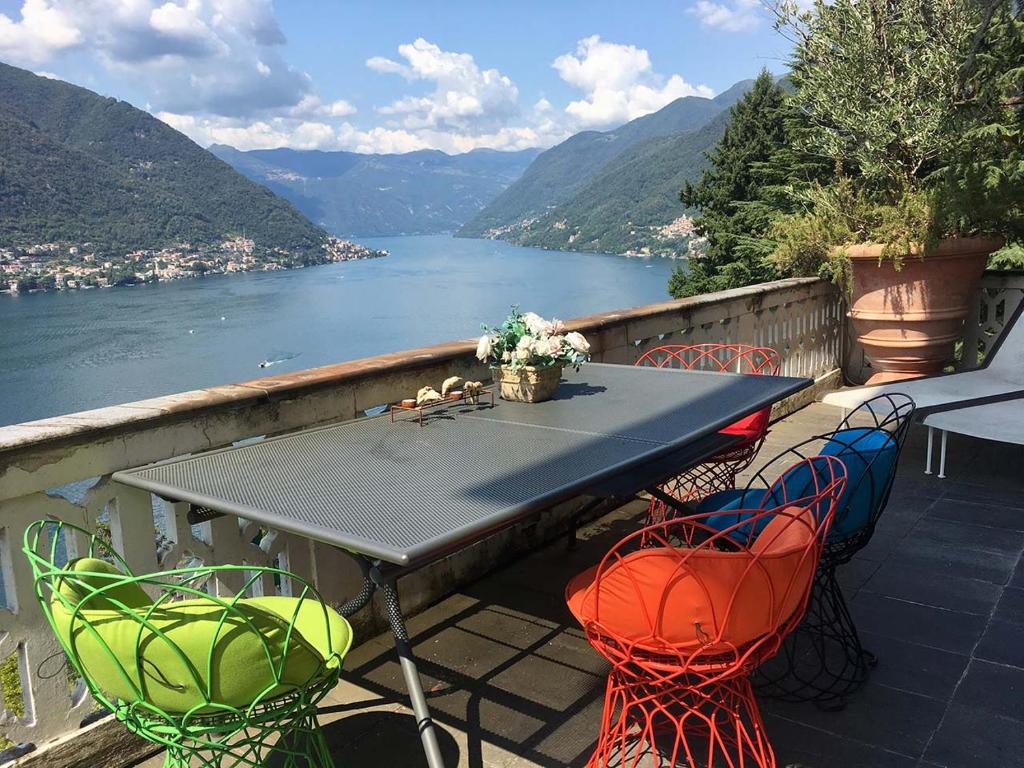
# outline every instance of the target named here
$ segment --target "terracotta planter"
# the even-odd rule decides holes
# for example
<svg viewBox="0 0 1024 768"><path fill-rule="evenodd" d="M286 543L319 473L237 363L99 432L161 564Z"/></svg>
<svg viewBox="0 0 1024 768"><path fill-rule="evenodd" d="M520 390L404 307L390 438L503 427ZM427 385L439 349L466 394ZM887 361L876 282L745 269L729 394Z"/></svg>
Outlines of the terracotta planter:
<svg viewBox="0 0 1024 768"><path fill-rule="evenodd" d="M939 373L954 359L954 344L962 334L963 322L971 308L988 256L1002 245L1000 241L987 238L944 239L925 259L911 253L904 257L901 269L897 270L890 258L879 264L882 246L871 244L853 245L846 250L852 262L853 288L849 317L875 372L867 382L875 384Z"/></svg>
<svg viewBox="0 0 1024 768"><path fill-rule="evenodd" d="M533 403L546 401L552 398L560 382L562 370L562 366L537 367L529 366L514 369L504 366L492 369L494 381L498 384L501 398L510 401Z"/></svg>

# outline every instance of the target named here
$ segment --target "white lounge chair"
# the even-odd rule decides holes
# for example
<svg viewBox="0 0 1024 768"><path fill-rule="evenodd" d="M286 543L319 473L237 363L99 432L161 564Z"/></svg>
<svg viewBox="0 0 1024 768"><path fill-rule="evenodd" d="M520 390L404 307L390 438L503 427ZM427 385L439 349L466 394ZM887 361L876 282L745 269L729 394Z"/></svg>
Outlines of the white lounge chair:
<svg viewBox="0 0 1024 768"><path fill-rule="evenodd" d="M925 473L932 474L933 439L934 429L940 429L941 441L938 478L945 478L948 432L977 438L1012 444L1024 445L1024 394L1017 398L987 404L941 411L926 416L922 421L928 428L928 443Z"/></svg>
<svg viewBox="0 0 1024 768"><path fill-rule="evenodd" d="M853 387L832 392L822 397L822 402L851 411L867 400L882 394L904 393L915 401L919 413L941 410L951 407L962 407L1009 399L1024 393L1024 321L1020 320L1024 307L1022 300L1007 322L1003 332L989 351L981 367L968 371L894 382L884 385Z"/></svg>

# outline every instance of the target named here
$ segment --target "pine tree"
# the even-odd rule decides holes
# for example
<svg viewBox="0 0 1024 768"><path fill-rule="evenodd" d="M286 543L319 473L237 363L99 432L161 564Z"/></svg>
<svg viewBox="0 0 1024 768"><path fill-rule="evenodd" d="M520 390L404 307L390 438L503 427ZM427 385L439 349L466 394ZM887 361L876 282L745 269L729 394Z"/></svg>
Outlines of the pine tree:
<svg viewBox="0 0 1024 768"><path fill-rule="evenodd" d="M778 185L784 181L767 163L773 155L787 146L787 99L784 91L769 72L763 70L749 92L733 107L725 134L708 157L710 164L696 185L687 184L680 193L680 199L687 207L699 209L700 215L695 221L698 234L708 238L704 256L690 261L688 270L677 268L670 279L669 292L677 298L771 280L777 276L775 268L767 259L775 245L764 235L778 211Z"/></svg>

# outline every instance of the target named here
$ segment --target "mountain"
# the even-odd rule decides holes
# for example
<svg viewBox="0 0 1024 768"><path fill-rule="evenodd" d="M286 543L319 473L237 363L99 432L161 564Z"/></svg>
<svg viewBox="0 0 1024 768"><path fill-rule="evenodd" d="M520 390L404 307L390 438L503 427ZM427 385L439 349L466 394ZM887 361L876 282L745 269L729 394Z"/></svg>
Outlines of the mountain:
<svg viewBox="0 0 1024 768"><path fill-rule="evenodd" d="M56 242L91 243L93 247L114 249L157 248L182 242L215 244L230 236L243 233L261 249L281 248L296 252L319 250L327 236L289 203L251 181L171 127L127 103L72 85L0 63L0 247Z"/></svg>
<svg viewBox="0 0 1024 768"><path fill-rule="evenodd" d="M579 133L539 155L521 177L487 206L458 233L462 236L473 237L498 235L523 221L540 216L552 206L568 200L610 161L634 145L653 138L670 135L699 128L728 106L702 97L685 97L673 101L658 111L633 120L618 128L606 132L588 131Z"/></svg>
<svg viewBox="0 0 1024 768"><path fill-rule="evenodd" d="M304 214L334 234L360 236L440 233L458 229L519 176L540 151L535 149L511 152L482 149L452 156L436 150L424 150L401 154L362 154L340 151L329 152L282 149L242 151L223 145L213 145L209 150L252 180L257 181L293 203Z"/></svg>
<svg viewBox="0 0 1024 768"><path fill-rule="evenodd" d="M692 97L677 100L658 111L632 121L612 131L579 133L538 156L521 178L500 195L457 234L470 237L495 237L519 244L571 250L591 250L615 253L644 252L680 254L692 233L691 224L677 197L684 182L696 180L706 163L705 155L723 134L732 107L755 82L744 79L712 99Z"/></svg>
<svg viewBox="0 0 1024 768"><path fill-rule="evenodd" d="M712 100L717 104L724 109L730 108L742 98L754 85L755 79L751 78L740 81L716 96Z"/></svg>
<svg viewBox="0 0 1024 768"><path fill-rule="evenodd" d="M515 235L515 243L562 250L588 250L618 253L650 251L674 253L682 248L677 236L667 227L685 213L679 201L679 192L686 181L697 181L706 163L705 153L714 147L724 133L730 114L722 110L708 124L696 130L648 139L632 146L607 163L567 201L554 206Z"/></svg>

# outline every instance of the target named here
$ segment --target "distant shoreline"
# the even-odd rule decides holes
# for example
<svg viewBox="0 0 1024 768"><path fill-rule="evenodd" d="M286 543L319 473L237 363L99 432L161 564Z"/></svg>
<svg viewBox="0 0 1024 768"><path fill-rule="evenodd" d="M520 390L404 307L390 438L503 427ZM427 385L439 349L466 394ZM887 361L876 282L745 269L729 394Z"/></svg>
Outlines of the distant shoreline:
<svg viewBox="0 0 1024 768"><path fill-rule="evenodd" d="M260 274L308 269L336 264L375 259L391 255L384 251L377 255L333 261L327 261L317 264L285 266L274 269L262 269L240 270L229 272L212 271L200 274L129 283L100 286L89 285L72 288L35 288L23 291L16 291L12 289L0 290L0 294L13 297L25 295L42 294L76 293L94 290L103 290L140 287L165 284L189 280L199 280L220 277L232 277L238 275Z"/></svg>
<svg viewBox="0 0 1024 768"><path fill-rule="evenodd" d="M49 263L44 262L38 252L26 253L0 261L0 275L5 275L10 287L0 290L0 294L16 296L40 293L57 293L164 283L210 276L285 271L329 264L380 258L389 255L388 251L370 248L333 237L325 248L326 254L310 264L286 260L283 254L272 256L250 252L208 253L178 253L166 249L160 252L148 251L123 257L116 265L110 259L99 265L97 257L62 259L51 259Z"/></svg>

